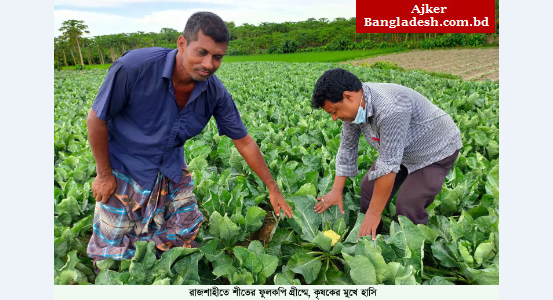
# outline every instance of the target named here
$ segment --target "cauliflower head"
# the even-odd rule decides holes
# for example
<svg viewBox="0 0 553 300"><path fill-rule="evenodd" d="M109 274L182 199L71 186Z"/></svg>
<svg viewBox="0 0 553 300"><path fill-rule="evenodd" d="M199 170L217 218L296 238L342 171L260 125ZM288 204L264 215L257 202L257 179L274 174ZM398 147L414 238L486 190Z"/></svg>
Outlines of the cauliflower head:
<svg viewBox="0 0 553 300"><path fill-rule="evenodd" d="M328 230L323 232L324 235L331 238L332 239L331 246L333 246L339 241L341 236L336 233L332 230Z"/></svg>

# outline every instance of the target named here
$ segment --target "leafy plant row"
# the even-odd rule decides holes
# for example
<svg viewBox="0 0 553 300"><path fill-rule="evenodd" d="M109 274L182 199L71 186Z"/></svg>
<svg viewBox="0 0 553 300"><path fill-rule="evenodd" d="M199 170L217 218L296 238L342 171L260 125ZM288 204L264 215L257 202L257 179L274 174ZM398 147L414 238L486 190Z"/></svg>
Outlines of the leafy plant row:
<svg viewBox="0 0 553 300"><path fill-rule="evenodd" d="M219 136L213 119L202 133L185 144L185 155L195 182L195 193L206 219L197 238L200 248L195 250L175 248L158 257L152 244L138 243L135 258L121 262L108 260L99 264L100 272L96 277L90 260L86 256L86 244L91 228L94 200L89 189L95 173L94 159L87 143L86 117L106 71L55 72L54 177L55 283L144 284L498 284L499 275L499 83L482 83L440 78L412 71L384 70L346 66L363 81L398 83L415 89L452 116L462 134L463 148L439 195L428 209L430 217L427 225L414 225L401 215L396 223L394 200L383 215L384 231L374 242L365 238L355 241L363 215L359 215L360 181L377 156L377 152L361 139L359 145L358 176L349 178L344 189L344 215L335 206L321 215L314 212L315 198L327 193L332 187L336 154L340 143L341 121L333 122L324 111L311 109L309 102L315 81L325 70L338 66L334 64L296 64L267 62L224 64L217 73L233 97L250 134L258 144L277 184L294 210L294 219L276 219L270 206L267 189L243 160L230 139Z"/></svg>

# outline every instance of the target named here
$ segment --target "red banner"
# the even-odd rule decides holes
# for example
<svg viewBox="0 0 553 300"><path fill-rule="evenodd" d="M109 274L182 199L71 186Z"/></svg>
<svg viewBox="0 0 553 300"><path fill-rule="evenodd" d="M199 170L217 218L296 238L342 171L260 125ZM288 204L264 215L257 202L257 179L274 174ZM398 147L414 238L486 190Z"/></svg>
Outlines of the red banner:
<svg viewBox="0 0 553 300"><path fill-rule="evenodd" d="M495 33L495 0L402 0L378 1L356 0L356 33Z"/></svg>

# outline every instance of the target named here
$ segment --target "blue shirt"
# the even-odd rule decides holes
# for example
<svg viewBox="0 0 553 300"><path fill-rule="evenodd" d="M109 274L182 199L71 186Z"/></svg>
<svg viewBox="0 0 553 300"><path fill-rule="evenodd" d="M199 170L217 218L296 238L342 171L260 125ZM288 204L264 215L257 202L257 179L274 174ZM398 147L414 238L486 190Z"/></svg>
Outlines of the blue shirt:
<svg viewBox="0 0 553 300"><path fill-rule="evenodd" d="M133 50L124 54L111 66L92 107L100 119L108 122L109 148L111 167L130 176L146 190L152 187L159 171L173 181L178 182L186 165L183 146L187 140L199 134L207 124L212 115L215 119L219 133L233 139L240 139L246 136L247 131L232 99L220 80L214 75L202 82L197 82L185 107L180 111L176 100L171 78L177 50L156 47Z"/></svg>

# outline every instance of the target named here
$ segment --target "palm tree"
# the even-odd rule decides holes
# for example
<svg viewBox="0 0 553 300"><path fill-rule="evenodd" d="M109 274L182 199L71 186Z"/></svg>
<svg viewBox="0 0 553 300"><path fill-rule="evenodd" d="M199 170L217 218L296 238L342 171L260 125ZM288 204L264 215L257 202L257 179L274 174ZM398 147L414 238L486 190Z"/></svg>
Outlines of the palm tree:
<svg viewBox="0 0 553 300"><path fill-rule="evenodd" d="M84 21L73 20L63 21L62 27L58 30L62 32L62 36L67 40L71 41L72 43L76 43L78 50L80 58L81 64L84 68L84 64L82 55L79 42L79 38L85 33L91 33L87 30L88 26L84 24Z"/></svg>

